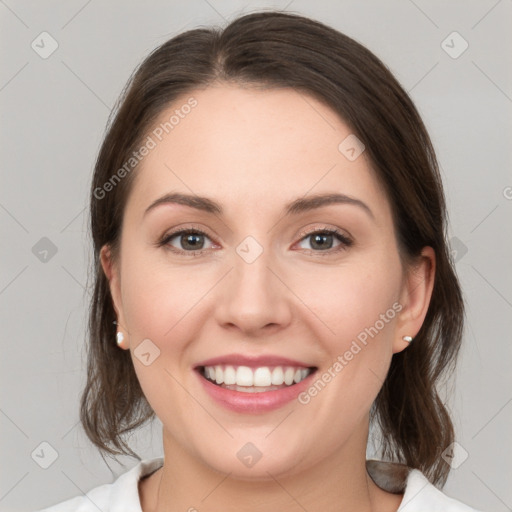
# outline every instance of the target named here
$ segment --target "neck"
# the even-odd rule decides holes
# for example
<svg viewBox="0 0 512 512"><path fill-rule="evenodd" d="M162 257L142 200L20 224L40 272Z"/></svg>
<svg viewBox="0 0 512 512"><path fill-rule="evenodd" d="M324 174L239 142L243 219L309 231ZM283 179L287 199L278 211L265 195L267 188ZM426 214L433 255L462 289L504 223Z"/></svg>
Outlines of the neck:
<svg viewBox="0 0 512 512"><path fill-rule="evenodd" d="M242 508L249 512L276 510L287 512L301 510L329 512L396 512L402 497L390 494L376 486L367 473L365 459L368 430L364 432L340 447L328 457L300 472L276 474L267 473L268 477L257 480L242 480L214 470L184 450L183 446L164 431L164 466L150 477L141 498L143 512L206 512L222 510L226 512L238 511Z"/></svg>

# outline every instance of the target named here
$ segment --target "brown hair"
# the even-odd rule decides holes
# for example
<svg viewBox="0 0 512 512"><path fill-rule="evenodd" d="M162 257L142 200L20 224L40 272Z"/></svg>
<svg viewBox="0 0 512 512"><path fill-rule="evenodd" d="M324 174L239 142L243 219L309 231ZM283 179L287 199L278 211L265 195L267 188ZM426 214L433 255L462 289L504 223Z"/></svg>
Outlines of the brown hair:
<svg viewBox="0 0 512 512"><path fill-rule="evenodd" d="M87 382L81 398L80 419L87 435L101 452L138 457L121 437L154 418L154 413L145 398L135 373L129 351L120 350L115 343L116 316L107 280L98 257L102 246L108 243L117 258L124 208L135 172L128 173L105 193L107 183L141 144L158 115L180 96L216 82L258 87L291 88L314 97L334 110L366 146L366 153L390 200L402 262L407 262L418 256L423 246L432 246L436 254L436 272L433 294L425 321L411 346L393 356L388 375L372 407L371 420L380 430L382 456L420 470L435 484L444 484L450 468L439 455L454 440L454 429L447 410L435 387L455 362L462 338L464 308L460 288L446 243L446 207L436 156L426 129L412 101L385 65L370 51L349 37L319 22L297 15L276 11L264 11L238 17L223 29L204 28L187 31L169 40L153 51L131 76L110 117L105 137L97 159L91 188L90 219L94 250L94 289L90 308Z"/></svg>

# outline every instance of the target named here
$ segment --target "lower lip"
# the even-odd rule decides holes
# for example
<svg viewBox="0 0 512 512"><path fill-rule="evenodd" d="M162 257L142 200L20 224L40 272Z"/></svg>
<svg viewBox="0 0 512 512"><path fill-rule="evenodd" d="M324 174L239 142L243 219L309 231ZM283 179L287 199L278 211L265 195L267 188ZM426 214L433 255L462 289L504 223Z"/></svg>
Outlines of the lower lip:
<svg viewBox="0 0 512 512"><path fill-rule="evenodd" d="M198 369L196 372L205 390L213 400L226 408L239 413L260 413L275 410L296 399L300 393L306 390L310 385L310 380L316 372L312 372L303 380L299 383L276 390L263 392L246 393L225 388L217 385L202 376L201 372Z"/></svg>

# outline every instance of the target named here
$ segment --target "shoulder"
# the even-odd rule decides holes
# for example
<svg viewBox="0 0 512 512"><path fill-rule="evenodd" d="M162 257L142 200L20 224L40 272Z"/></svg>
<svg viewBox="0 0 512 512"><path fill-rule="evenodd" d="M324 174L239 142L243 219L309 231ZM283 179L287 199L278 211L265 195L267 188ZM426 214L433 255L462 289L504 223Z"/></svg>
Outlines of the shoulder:
<svg viewBox="0 0 512 512"><path fill-rule="evenodd" d="M133 512L142 512L140 505L140 501L138 487L139 480L155 471L163 465L163 457L159 457L152 459L147 459L140 462L131 469L120 476L112 483L99 486L94 488L83 495L72 498L57 504L48 508L42 509L36 512L98 512L99 509L103 512L126 512L127 509Z"/></svg>
<svg viewBox="0 0 512 512"><path fill-rule="evenodd" d="M448 496L432 484L423 473L416 469L412 469L402 464L373 460L368 460L366 466L373 481L381 488L389 492L403 494L402 500L397 512L480 512L462 502Z"/></svg>
<svg viewBox="0 0 512 512"><path fill-rule="evenodd" d="M449 497L436 487L418 470L412 469L409 474L407 480L407 484L402 502L397 512L480 512L475 509L454 498Z"/></svg>

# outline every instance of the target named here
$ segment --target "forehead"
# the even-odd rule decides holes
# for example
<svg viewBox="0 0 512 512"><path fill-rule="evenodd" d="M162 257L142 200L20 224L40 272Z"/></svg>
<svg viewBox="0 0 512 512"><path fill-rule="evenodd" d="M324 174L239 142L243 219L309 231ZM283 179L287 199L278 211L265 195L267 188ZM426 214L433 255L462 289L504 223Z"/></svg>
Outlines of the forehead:
<svg viewBox="0 0 512 512"><path fill-rule="evenodd" d="M141 209L165 193L176 191L214 197L223 203L234 204L252 211L265 205L280 207L291 200L309 193L331 192L336 191L371 202L378 208L386 208L385 199L382 195L364 152L356 160L347 158L344 142L354 136L349 128L332 109L310 96L292 89L274 89L262 90L223 85L218 85L185 94L163 111L148 133L153 146L136 170L136 178L129 202Z"/></svg>

